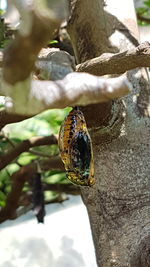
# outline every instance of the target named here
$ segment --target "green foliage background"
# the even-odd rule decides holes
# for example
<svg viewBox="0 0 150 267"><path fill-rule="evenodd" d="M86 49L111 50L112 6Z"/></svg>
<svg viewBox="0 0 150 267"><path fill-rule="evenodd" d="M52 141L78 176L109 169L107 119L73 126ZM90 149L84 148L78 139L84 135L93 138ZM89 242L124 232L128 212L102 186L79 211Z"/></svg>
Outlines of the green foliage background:
<svg viewBox="0 0 150 267"><path fill-rule="evenodd" d="M140 8L139 6L136 10L138 16L138 14L141 16L148 19L149 21L150 19L150 0L145 0L147 1L143 1L143 4ZM145 26L150 24L149 22L143 21L139 19L138 20L138 24L141 26Z"/></svg>
<svg viewBox="0 0 150 267"><path fill-rule="evenodd" d="M0 135L0 155L2 155L24 140L30 138L34 136L47 136L53 134L58 134L60 126L65 117L69 113L70 108L66 108L62 110L56 109L52 110L48 110L34 117L21 122L17 123L10 124L4 127ZM42 157L33 154L29 152L24 152L13 162L6 167L6 168L1 171L0 176L0 206L5 206L6 197L11 188L11 175L19 169L21 165L25 165L35 160L37 160ZM43 182L50 183L70 183L66 178L65 173L58 171L48 171L42 173ZM59 154L58 145L53 145L51 146L43 146L34 148L34 151L41 152L45 155L51 156ZM49 192L45 192L45 198L47 202L58 195L55 193ZM26 185L25 190L30 189ZM3 109L3 105L1 105L1 109Z"/></svg>

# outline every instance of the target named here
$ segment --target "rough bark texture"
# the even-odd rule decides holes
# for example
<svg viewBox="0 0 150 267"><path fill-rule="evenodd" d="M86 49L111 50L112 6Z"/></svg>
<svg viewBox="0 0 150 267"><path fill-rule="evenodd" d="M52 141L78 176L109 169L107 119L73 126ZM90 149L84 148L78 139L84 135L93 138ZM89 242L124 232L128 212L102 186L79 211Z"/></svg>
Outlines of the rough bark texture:
<svg viewBox="0 0 150 267"><path fill-rule="evenodd" d="M83 70L92 74L97 75L114 74L120 74L126 72L127 70L131 70L136 68L139 67L150 67L150 43L148 42L144 42L146 43L141 44L137 47L129 50L130 51L124 51L120 53L114 54L109 54L107 53L101 56L87 61L81 64L77 65L76 70L82 72L82 69Z"/></svg>
<svg viewBox="0 0 150 267"><path fill-rule="evenodd" d="M150 144L149 140L150 130L150 112L149 108L150 98L150 89L143 72L140 70L136 69L128 72L128 77L134 88L131 94L122 101L116 101L109 105L95 105L96 117L92 111L91 120L87 121L91 128L90 132L92 137L95 160L95 172L96 184L91 188L82 189L83 199L88 211L92 230L95 247L98 266L103 267L108 267L112 266L117 267L146 267L150 266L150 226L149 185L148 181L150 174L149 160L150 156ZM68 28L73 44L78 63L80 63L107 52L121 52L134 47L138 44L138 35L137 28L132 0L123 1L117 0L109 0L105 2L107 6L103 6L102 0L88 0L80 1L70 1L71 15ZM91 122L99 116L96 125ZM89 119L88 112L84 109L87 120ZM90 111L95 110L90 107ZM104 112L100 114L99 110Z"/></svg>

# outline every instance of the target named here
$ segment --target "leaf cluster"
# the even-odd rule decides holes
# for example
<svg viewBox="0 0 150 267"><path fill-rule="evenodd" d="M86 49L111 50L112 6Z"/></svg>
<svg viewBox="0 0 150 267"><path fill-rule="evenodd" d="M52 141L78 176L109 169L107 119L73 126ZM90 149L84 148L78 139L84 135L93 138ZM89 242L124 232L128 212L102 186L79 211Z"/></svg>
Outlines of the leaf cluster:
<svg viewBox="0 0 150 267"><path fill-rule="evenodd" d="M64 118L68 112L70 108L67 108L63 110L48 110L34 117L21 122L10 124L4 127L1 132L0 137L0 155L5 154L19 144L24 140L28 139L35 136L48 136L52 134L58 134L60 126ZM0 172L0 206L4 207L6 203L6 195L10 192L11 188L11 182L12 184L11 178L12 174L19 170L21 166L26 165L36 160L37 161L42 158L46 158L52 156L59 155L58 145L52 145L50 146L47 145L43 146L35 147L28 152L23 153L10 164ZM60 183L69 183L66 179L65 173L58 171L47 171L42 173L42 179L43 183L49 184ZM55 198L58 197L58 193L49 191L45 191L45 197L46 203ZM23 191L29 193L30 189L29 184L26 184Z"/></svg>
<svg viewBox="0 0 150 267"><path fill-rule="evenodd" d="M147 1L144 1L142 6L137 8L136 10L138 22L139 25L142 26L150 25L150 0L145 0Z"/></svg>

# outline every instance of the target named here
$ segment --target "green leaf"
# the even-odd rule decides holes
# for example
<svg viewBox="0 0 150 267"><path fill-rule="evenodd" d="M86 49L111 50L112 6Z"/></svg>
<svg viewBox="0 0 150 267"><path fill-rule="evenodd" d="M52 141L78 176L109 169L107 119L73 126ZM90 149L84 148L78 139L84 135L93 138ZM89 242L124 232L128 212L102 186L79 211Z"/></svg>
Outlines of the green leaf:
<svg viewBox="0 0 150 267"><path fill-rule="evenodd" d="M6 196L1 190L0 192L0 201L5 201L6 200Z"/></svg>
<svg viewBox="0 0 150 267"><path fill-rule="evenodd" d="M145 6L150 7L150 1L148 0L149 1L144 1L144 5L147 5Z"/></svg>
<svg viewBox="0 0 150 267"><path fill-rule="evenodd" d="M58 193L51 191L45 191L44 193L44 197L45 201L51 201L55 199L58 195Z"/></svg>
<svg viewBox="0 0 150 267"><path fill-rule="evenodd" d="M19 170L20 167L15 163L12 163L7 166L7 170L11 176L14 172L15 172Z"/></svg>
<svg viewBox="0 0 150 267"><path fill-rule="evenodd" d="M0 205L1 207L5 207L5 201L0 200Z"/></svg>
<svg viewBox="0 0 150 267"><path fill-rule="evenodd" d="M10 177L6 169L6 168L2 170L1 169L0 176L0 180L1 184L7 184L8 180L10 183Z"/></svg>
<svg viewBox="0 0 150 267"><path fill-rule="evenodd" d="M6 10L0 9L0 16L4 15L5 11Z"/></svg>
<svg viewBox="0 0 150 267"><path fill-rule="evenodd" d="M37 157L37 156L27 152L25 152L21 154L18 159L18 163L22 165L26 165L30 163L32 163L30 162L38 158Z"/></svg>
<svg viewBox="0 0 150 267"><path fill-rule="evenodd" d="M36 147L31 150L31 154L32 154L32 150L36 152L39 152L49 156L58 155L59 153L58 145L48 145L46 146L42 146Z"/></svg>
<svg viewBox="0 0 150 267"><path fill-rule="evenodd" d="M47 121L47 122L50 126L52 130L53 133L56 134L58 133L60 126L65 117L69 112L71 108L66 108L62 110L58 109L48 110L36 116L38 119Z"/></svg>
<svg viewBox="0 0 150 267"><path fill-rule="evenodd" d="M20 138L20 140L22 140L30 138L34 136L46 136L51 134L52 132L51 127L49 123L36 117L17 123L11 124L6 126L4 130L5 131L9 133L9 138L15 138L19 136Z"/></svg>
<svg viewBox="0 0 150 267"><path fill-rule="evenodd" d="M58 170L56 173L56 170L54 174L51 172L47 172L47 176L44 180L48 183L54 184L55 183L60 183L66 181L66 173L62 172L58 172Z"/></svg>
<svg viewBox="0 0 150 267"><path fill-rule="evenodd" d="M47 43L49 44L57 44L59 42L56 40L52 40Z"/></svg>

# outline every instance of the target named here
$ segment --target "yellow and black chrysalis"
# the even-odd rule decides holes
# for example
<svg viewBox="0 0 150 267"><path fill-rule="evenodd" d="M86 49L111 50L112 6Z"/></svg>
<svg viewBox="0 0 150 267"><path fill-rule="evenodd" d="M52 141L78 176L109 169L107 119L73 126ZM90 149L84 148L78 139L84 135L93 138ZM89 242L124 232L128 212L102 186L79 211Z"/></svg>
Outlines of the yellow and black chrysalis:
<svg viewBox="0 0 150 267"><path fill-rule="evenodd" d="M95 183L94 174L94 170L93 153L91 139L89 134L87 128L84 116L82 112L80 111L78 107L73 108L65 119L60 129L59 138L59 144L60 154L66 170L68 179L73 183L78 185L89 186L93 185Z"/></svg>

